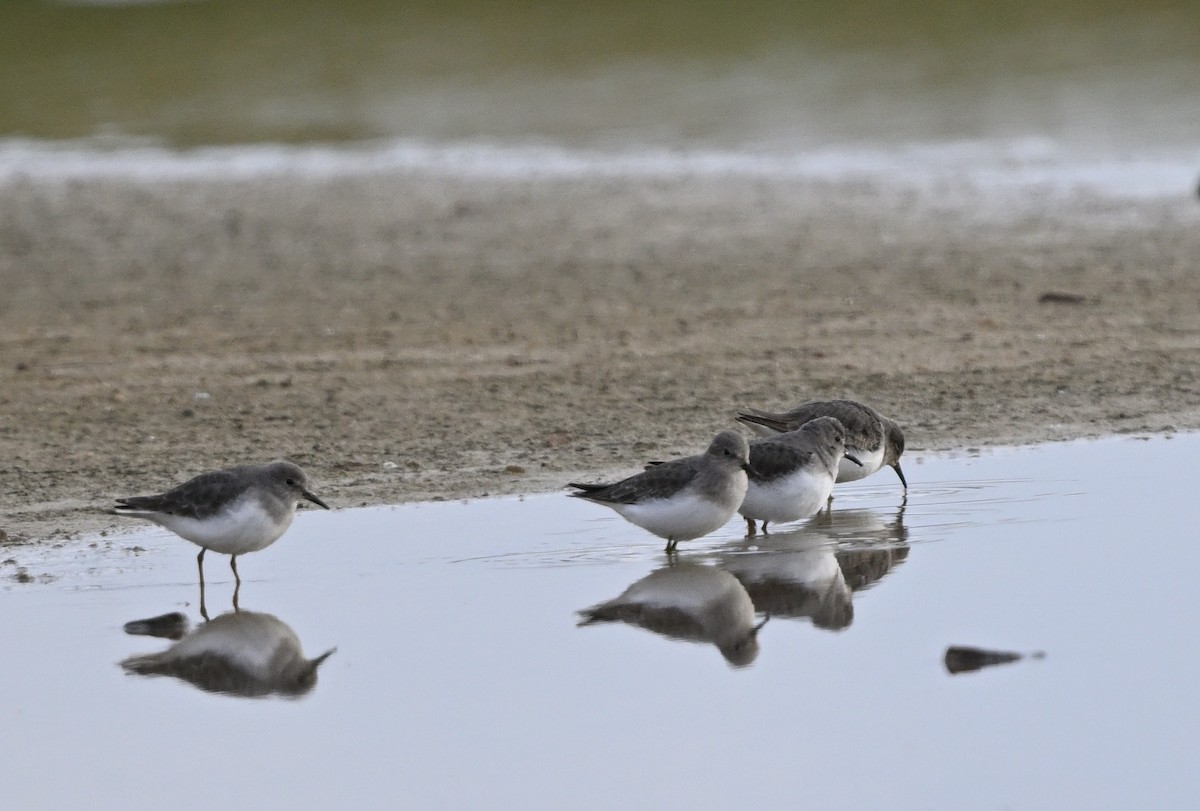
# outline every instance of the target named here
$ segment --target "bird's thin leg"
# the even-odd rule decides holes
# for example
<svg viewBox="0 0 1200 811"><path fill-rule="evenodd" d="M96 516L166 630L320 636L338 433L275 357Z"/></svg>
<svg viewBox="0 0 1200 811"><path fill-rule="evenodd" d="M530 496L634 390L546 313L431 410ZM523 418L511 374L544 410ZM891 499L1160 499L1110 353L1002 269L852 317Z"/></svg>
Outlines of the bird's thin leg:
<svg viewBox="0 0 1200 811"><path fill-rule="evenodd" d="M676 541L669 538L666 546L665 551L668 555L676 552Z"/></svg>
<svg viewBox="0 0 1200 811"><path fill-rule="evenodd" d="M206 549L202 547L200 552L197 557L199 576L200 602L200 612L203 619L207 622L209 618L206 607L205 598L205 584L203 572L203 560Z"/></svg>
<svg viewBox="0 0 1200 811"><path fill-rule="evenodd" d="M236 562L236 554L231 556L230 563L232 571L235 577L235 587L240 587L240 577L237 569Z"/></svg>
<svg viewBox="0 0 1200 811"><path fill-rule="evenodd" d="M755 537L757 533L755 520L750 518L746 518L747 526L747 538Z"/></svg>
<svg viewBox="0 0 1200 811"><path fill-rule="evenodd" d="M235 581L235 588L233 594L232 606L235 612L239 612L240 610L239 604L240 580Z"/></svg>

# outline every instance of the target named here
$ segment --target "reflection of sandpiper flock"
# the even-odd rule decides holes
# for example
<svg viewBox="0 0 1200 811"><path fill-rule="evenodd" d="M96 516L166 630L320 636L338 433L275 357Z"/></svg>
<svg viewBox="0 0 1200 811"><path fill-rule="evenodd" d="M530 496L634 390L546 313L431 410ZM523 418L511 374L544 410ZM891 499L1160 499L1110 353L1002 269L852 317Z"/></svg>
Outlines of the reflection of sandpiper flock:
<svg viewBox="0 0 1200 811"><path fill-rule="evenodd" d="M737 419L762 435L750 441L735 431L720 432L702 455L651 464L638 474L612 484L574 484L574 496L608 506L630 522L667 540L668 564L631 585L621 596L581 612L584 624L622 620L675 638L713 642L732 665L746 665L758 654L756 634L765 622L755 615L808 618L817 628L847 628L853 616L850 594L878 580L905 555L902 502L894 523L879 529L879 548L849 551L830 541L828 529L878 518L864 511L825 512L820 520L788 532L770 534L767 526L810 518L830 503L834 481L854 481L890 465L907 487L899 462L905 443L900 427L868 406L849 400L809 401L785 413L744 410ZM200 607L205 623L160 654L131 657L122 664L132 673L176 675L206 689L247 695L302 694L315 683L316 669L329 653L307 661L291 628L269 614L239 611L237 556L268 547L287 530L302 499L329 509L310 489L304 471L288 461L207 472L161 494L120 499L114 512L153 521L199 546ZM233 611L209 622L204 600L203 556L209 550L228 555L235 580ZM707 535L727 523L737 511L747 520L747 539L716 550L714 562L676 562L677 543ZM154 621L138 621L126 628L132 633L153 633Z"/></svg>
<svg viewBox="0 0 1200 811"><path fill-rule="evenodd" d="M749 442L734 432L719 433L704 454L649 466L643 472L609 485L571 485L581 491L571 495L608 506L633 523L667 540L666 552L675 552L677 544L719 529L738 511L747 521L747 538L717 550L714 563L669 563L629 587L619 597L581 612L583 625L619 620L675 638L714 643L732 666L749 665L758 653L757 632L766 623L755 616L805 618L819 628L837 630L849 627L853 617L851 593L877 581L906 556L902 501L895 521L877 534L878 546L865 550L840 550L828 531L843 523L879 521L871 511L826 512L816 521L788 532L768 534L768 525L808 519L830 503L834 482L859 480L889 465L908 489L899 462L904 446L903 433L895 423L863 404L849 400L809 401L783 414L748 409L737 416L762 436Z"/></svg>

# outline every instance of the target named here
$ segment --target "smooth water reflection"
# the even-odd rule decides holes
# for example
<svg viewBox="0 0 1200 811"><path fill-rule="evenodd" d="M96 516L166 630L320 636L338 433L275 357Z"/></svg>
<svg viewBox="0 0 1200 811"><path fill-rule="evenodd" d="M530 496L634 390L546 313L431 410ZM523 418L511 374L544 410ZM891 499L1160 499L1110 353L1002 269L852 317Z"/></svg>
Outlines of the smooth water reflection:
<svg viewBox="0 0 1200 811"><path fill-rule="evenodd" d="M176 645L126 634L125 621L170 611L195 618L194 547L157 530L46 549L8 548L0 565L0 696L0 767L5 805L16 808L99 807L209 809L234 797L245 807L791 807L797 801L828 808L1189 807L1200 788L1194 765L1200 655L1179 633L1200 619L1188 573L1200 570L1189 495L1200 437L1063 444L962 458L914 458L907 504L890 482L839 487L832 512L748 543L737 520L711 537L685 544L672 562L651 535L561 495L301 514L286 539L242 562L241 610L198 625ZM320 683L299 701L240 701L179 680L128 675L117 663L191 645L207 657L251 664L253 693L287 694L319 665ZM668 619L628 604L608 622L576 628L581 608L648 593ZM1046 657L950 676L948 666L1042 651ZM212 605L229 602L232 582L209 583ZM297 632L311 651L339 650L322 664L302 655ZM947 648L968 652L947 664Z"/></svg>
<svg viewBox="0 0 1200 811"><path fill-rule="evenodd" d="M853 622L852 594L881 580L892 568L907 557L902 503L892 521L884 521L881 513L872 510L854 509L823 511L806 522L776 530L768 535L727 544L715 552L719 565L737 577L748 591L757 610L773 617L809 620L818 629L843 630Z"/></svg>
<svg viewBox="0 0 1200 811"><path fill-rule="evenodd" d="M318 668L336 649L331 649L313 659L305 658L299 638L290 626L272 614L234 609L199 625L190 632L181 634L171 646L159 652L131 655L119 664L129 674L143 676L171 676L206 691L236 696L257 698L273 695L296 698L306 694L316 685ZM143 624L135 622L126 624L126 631L131 632L130 626Z"/></svg>
<svg viewBox="0 0 1200 811"><path fill-rule="evenodd" d="M713 643L731 666L740 667L751 664L759 654L757 635L763 624L756 621L755 604L739 579L718 567L674 560L636 581L616 598L581 611L581 626L618 621L641 627L672 639Z"/></svg>

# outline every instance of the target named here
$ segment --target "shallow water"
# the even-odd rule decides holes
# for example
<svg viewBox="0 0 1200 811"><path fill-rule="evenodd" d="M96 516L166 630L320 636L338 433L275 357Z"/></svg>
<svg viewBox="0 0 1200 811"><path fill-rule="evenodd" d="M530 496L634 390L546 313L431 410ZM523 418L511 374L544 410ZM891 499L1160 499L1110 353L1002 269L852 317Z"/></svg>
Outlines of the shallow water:
<svg viewBox="0 0 1200 811"><path fill-rule="evenodd" d="M1200 6L1192 2L1097 3L1080 0L1006 0L992 4L859 2L850 10L820 2L701 4L668 0L652 3L384 3L350 0L335 6L264 0L73 0L61 2L0 3L0 182L9 176L101 170L135 175L197 173L221 176L254 171L371 171L390 166L510 173L636 170L890 175L979 173L984 184L1100 184L1110 191L1191 195L1196 175L1195 133L1200 124L1194 89L1200 70ZM228 151L186 156L185 169L147 146L189 149L224 144ZM355 155L287 151L281 144L358 145Z"/></svg>
<svg viewBox="0 0 1200 811"><path fill-rule="evenodd" d="M1200 617L1190 580L1200 563L1188 488L1200 436L1073 443L905 463L912 487L905 502L890 472L838 489L832 513L747 544L736 520L711 537L682 545L680 563L731 570L770 617L748 664L735 668L710 641L679 641L622 623L576 628L576 611L609 599L668 563L659 542L603 508L557 495L302 514L280 544L242 559L241 607L256 629L224 643L252 657L254 634L277 635L269 613L294 632L310 658L336 647L312 687L289 699L259 682L257 699L204 691L173 677L126 675L117 662L168 648L168 640L124 634L125 622L179 610L197 624L194 547L155 529L47 548L9 547L0 568L1 695L0 796L13 808L101 807L207 809L222 804L271 807L719 807L942 808L1180 807L1192 803L1200 784L1194 768L1200 659L1187 631ZM941 662L947 646L960 645L1047 655L952 677ZM229 611L232 589L223 557L208 556L208 608L213 615Z"/></svg>
<svg viewBox="0 0 1200 811"><path fill-rule="evenodd" d="M1190 2L1097 3L1078 0L1005 0L981 7L948 2L898 3L870 0L845 9L818 2L756 2L735 6L663 0L646 4L481 3L468 0L397 4L352 0L336 5L259 0L20 2L0 10L0 92L0 132L29 137L78 137L109 133L159 136L179 145L403 137L436 140L529 138L579 144L642 142L723 145L963 139L1051 134L1082 144L1131 146L1154 140L1194 147L1193 85L1200 59L1194 46L1200 11Z"/></svg>

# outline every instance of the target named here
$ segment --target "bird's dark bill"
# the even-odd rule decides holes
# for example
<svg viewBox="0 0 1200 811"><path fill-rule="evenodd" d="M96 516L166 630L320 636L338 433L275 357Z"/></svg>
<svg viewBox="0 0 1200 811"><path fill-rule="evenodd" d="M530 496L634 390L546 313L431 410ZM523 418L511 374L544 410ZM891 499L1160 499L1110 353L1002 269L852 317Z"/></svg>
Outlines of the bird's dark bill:
<svg viewBox="0 0 1200 811"><path fill-rule="evenodd" d="M302 490L301 495L307 500L327 510L331 509L326 503L314 494L307 490Z"/></svg>

